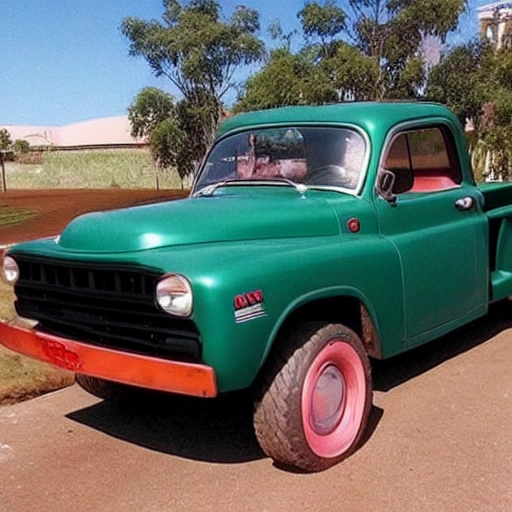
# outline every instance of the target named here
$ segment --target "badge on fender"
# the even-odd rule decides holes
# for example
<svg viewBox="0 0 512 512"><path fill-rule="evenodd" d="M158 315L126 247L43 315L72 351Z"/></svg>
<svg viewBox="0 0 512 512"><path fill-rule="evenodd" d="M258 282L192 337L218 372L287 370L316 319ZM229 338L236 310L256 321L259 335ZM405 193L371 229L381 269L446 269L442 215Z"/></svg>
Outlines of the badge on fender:
<svg viewBox="0 0 512 512"><path fill-rule="evenodd" d="M264 296L262 290L256 290L254 291L237 295L234 299L234 307L235 323L241 323L261 317L266 316L266 312L264 306Z"/></svg>

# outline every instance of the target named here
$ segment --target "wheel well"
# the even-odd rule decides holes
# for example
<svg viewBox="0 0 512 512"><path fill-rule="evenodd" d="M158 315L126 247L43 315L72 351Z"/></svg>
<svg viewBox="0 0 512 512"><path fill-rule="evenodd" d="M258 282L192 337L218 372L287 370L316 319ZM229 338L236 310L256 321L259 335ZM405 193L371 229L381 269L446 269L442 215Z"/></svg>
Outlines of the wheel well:
<svg viewBox="0 0 512 512"><path fill-rule="evenodd" d="M380 339L369 312L365 305L358 299L351 297L335 297L315 301L302 306L292 312L281 327L278 334L294 325L305 322L312 321L319 321L327 323L340 323L347 326L359 335L364 345L369 356L377 359L381 359L381 354Z"/></svg>

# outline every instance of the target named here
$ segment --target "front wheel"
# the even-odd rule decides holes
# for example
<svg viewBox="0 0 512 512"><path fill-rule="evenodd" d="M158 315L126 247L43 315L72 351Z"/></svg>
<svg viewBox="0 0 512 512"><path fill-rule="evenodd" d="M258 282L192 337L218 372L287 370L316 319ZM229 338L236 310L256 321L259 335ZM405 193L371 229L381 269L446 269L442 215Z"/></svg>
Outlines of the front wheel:
<svg viewBox="0 0 512 512"><path fill-rule="evenodd" d="M355 332L340 324L306 324L290 333L277 349L281 353L275 354L255 405L254 422L256 435L264 452L276 461L308 471L318 471L326 469L344 459L355 450L365 430L372 403L372 392L370 364L363 344Z"/></svg>
<svg viewBox="0 0 512 512"><path fill-rule="evenodd" d="M112 401L131 401L141 390L132 386L131 386L118 383L99 378L77 373L75 376L76 383L87 392L99 398Z"/></svg>

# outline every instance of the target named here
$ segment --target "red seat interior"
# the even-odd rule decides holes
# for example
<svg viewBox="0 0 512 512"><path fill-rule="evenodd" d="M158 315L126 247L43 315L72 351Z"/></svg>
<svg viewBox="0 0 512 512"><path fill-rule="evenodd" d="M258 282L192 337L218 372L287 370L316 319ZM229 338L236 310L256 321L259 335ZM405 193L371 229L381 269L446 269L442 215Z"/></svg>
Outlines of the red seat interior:
<svg viewBox="0 0 512 512"><path fill-rule="evenodd" d="M458 185L449 174L451 170L441 171L430 170L426 172L419 171L415 173L413 186L410 192L428 192L444 190L456 187Z"/></svg>

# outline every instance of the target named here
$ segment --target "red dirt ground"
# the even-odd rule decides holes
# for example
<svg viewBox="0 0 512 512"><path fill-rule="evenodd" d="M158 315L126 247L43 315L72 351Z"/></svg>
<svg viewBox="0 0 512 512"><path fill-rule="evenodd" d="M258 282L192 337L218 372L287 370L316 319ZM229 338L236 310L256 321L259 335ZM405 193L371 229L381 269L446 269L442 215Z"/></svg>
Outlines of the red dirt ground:
<svg viewBox="0 0 512 512"><path fill-rule="evenodd" d="M14 209L25 209L37 212L35 216L22 223L6 226L0 226L0 245L27 240L56 235L62 231L69 221L78 215L88 212L111 209L184 197L187 193L179 190L117 189L92 190L88 189L48 189L46 190L15 190L0 194L0 205Z"/></svg>

